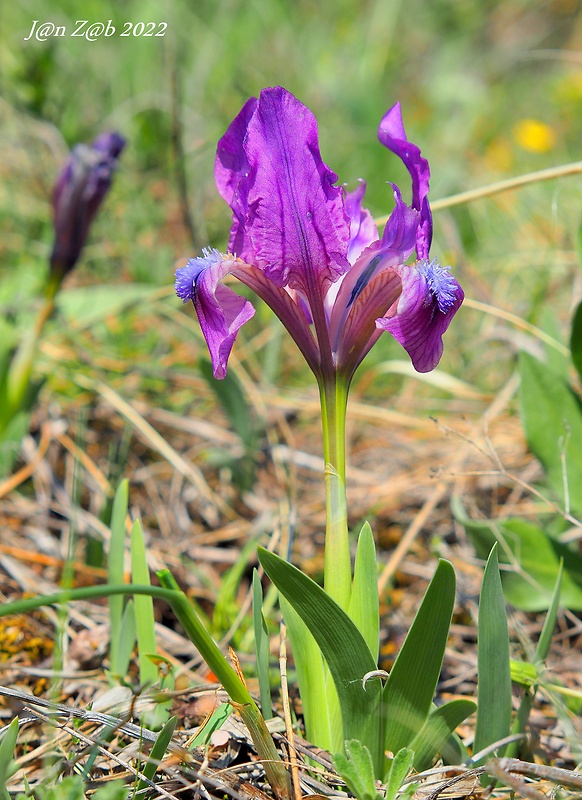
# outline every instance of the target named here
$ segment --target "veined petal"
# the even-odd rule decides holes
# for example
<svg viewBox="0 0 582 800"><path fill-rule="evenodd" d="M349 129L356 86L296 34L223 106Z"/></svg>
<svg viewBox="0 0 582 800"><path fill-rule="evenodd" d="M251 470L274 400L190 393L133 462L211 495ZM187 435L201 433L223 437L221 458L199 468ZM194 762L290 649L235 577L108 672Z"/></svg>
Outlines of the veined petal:
<svg viewBox="0 0 582 800"><path fill-rule="evenodd" d="M280 87L263 90L258 101L249 101L218 144L216 172L218 188L233 210L233 227L231 233L231 246L238 256L260 268L275 284L299 290L311 303L315 296L324 297L328 287L348 268L349 221L345 212L341 188L334 186L337 177L321 159L316 120L312 113L290 93Z"/></svg>
<svg viewBox="0 0 582 800"><path fill-rule="evenodd" d="M373 242L360 256L350 269L337 284L331 287L330 292L332 296L337 285L332 309L329 313L330 340L333 352L340 348L340 340L344 335L344 325L354 303L369 283L381 273L388 269L404 263L413 251L415 246L419 215L417 211L403 203L398 187L393 186L396 205L385 227L382 241ZM372 324L377 316L383 315L388 306L384 306L384 310L371 319ZM383 304L382 297L379 302Z"/></svg>
<svg viewBox="0 0 582 800"><path fill-rule="evenodd" d="M410 174L412 181L412 201L411 206L420 213L416 247L418 259L428 258L432 237L432 217L428 199L430 172L428 161L421 156L420 147L408 141L403 124L400 104L396 103L386 114L381 121L378 132L378 137L381 143L401 158Z"/></svg>
<svg viewBox="0 0 582 800"><path fill-rule="evenodd" d="M220 283L225 276L236 269L237 263L235 258L222 256L217 250L204 250L202 257L189 260L186 266L177 270L175 286L177 295L185 302L192 300L197 313L203 334L209 349L215 378L225 378L228 358L240 327L254 315L255 310L250 302Z"/></svg>
<svg viewBox="0 0 582 800"><path fill-rule="evenodd" d="M387 312L397 301L403 288L399 273L392 267L383 267L366 284L349 308L342 326L341 336L338 342L337 361L338 368L346 377L351 378L357 367L383 332L376 326L376 320Z"/></svg>
<svg viewBox="0 0 582 800"><path fill-rule="evenodd" d="M222 138L218 142L215 164L215 180L219 193L231 208L233 215L233 224L231 230L229 244L229 251L243 257L245 253L245 223L249 209L248 204L248 191L250 167L243 145L249 123L256 109L258 100L253 97L247 101Z"/></svg>
<svg viewBox="0 0 582 800"><path fill-rule="evenodd" d="M420 213L414 208L410 207L403 202L399 188L394 184L392 184L396 204L386 224L382 238L382 246L401 252L401 262L403 262L410 256L416 245Z"/></svg>
<svg viewBox="0 0 582 800"><path fill-rule="evenodd" d="M273 311L291 335L313 372L319 376L320 362L319 350L310 327L312 321L309 313L309 309L301 295L297 291L279 287L266 277L263 271L253 266L237 262L237 269L232 272L259 296Z"/></svg>
<svg viewBox="0 0 582 800"><path fill-rule="evenodd" d="M378 328L389 332L402 344L408 353L417 372L428 372L437 365L441 357L443 349L442 337L460 306L464 298L463 290L449 272L434 261L424 260L412 266L402 265L396 269L402 281L402 292L395 308L390 309L385 316L376 320Z"/></svg>
<svg viewBox="0 0 582 800"><path fill-rule="evenodd" d="M350 239L347 256L349 263L353 265L365 249L379 239L378 231L371 214L367 209L363 208L362 203L366 187L366 182L360 179L357 189L351 192L344 192L345 207L350 223ZM335 282L331 284L325 296L325 306L326 314L329 319L343 280L347 279L345 275Z"/></svg>
<svg viewBox="0 0 582 800"><path fill-rule="evenodd" d="M378 231L371 214L368 209L363 208L362 203L366 188L366 182L360 179L359 186L354 191L345 193L345 209L350 222L350 237L348 253L348 261L353 264L365 248L379 239Z"/></svg>

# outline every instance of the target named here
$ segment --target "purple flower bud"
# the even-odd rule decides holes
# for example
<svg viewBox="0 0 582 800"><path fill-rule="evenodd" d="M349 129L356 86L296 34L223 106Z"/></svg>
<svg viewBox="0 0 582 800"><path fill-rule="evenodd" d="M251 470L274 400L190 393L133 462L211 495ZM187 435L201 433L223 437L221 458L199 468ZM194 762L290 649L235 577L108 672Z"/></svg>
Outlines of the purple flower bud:
<svg viewBox="0 0 582 800"><path fill-rule="evenodd" d="M111 185L114 173L118 165L118 158L125 145L125 139L116 132L108 132L97 137L91 145L81 144L76 145L58 178L54 188L52 197L55 233L55 240L50 260L51 274L62 279L66 274L72 270L78 260L86 240L91 223Z"/></svg>

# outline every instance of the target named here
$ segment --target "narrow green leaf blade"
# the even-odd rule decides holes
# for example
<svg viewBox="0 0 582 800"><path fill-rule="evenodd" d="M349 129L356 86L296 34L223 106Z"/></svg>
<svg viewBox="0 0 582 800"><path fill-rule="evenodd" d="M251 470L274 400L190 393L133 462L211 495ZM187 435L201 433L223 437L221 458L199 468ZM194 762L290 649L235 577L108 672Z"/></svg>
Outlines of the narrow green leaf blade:
<svg viewBox="0 0 582 800"><path fill-rule="evenodd" d="M352 569L347 522L347 510L345 484L342 478L334 467L328 463L325 467L324 477L325 483L326 505L329 510L326 522L326 541L324 553L324 590L344 611L348 609L352 587Z"/></svg>
<svg viewBox="0 0 582 800"><path fill-rule="evenodd" d="M246 685L222 653L208 632L195 610L193 605L184 593L180 591L177 583L169 570L165 569L156 572L162 588L173 590L175 596L169 601L188 637L199 651L205 663L217 677L233 702L239 705L251 707L255 704Z"/></svg>
<svg viewBox="0 0 582 800"><path fill-rule="evenodd" d="M140 779L137 785L136 793L149 788L148 780L152 781L157 770L165 755L175 730L178 720L178 716L172 716L165 724L158 735L146 763L143 767L141 771L145 779Z"/></svg>
<svg viewBox="0 0 582 800"><path fill-rule="evenodd" d="M293 652L293 656L301 698L306 730L309 740L332 753L342 749L344 738L337 694L333 695L334 684L317 642L301 617L281 593L280 606Z"/></svg>
<svg viewBox="0 0 582 800"><path fill-rule="evenodd" d="M203 746L209 743L212 735L215 731L220 729L233 711L233 706L228 703L222 703L219 707L214 710L208 719L201 726L191 743L191 748Z"/></svg>
<svg viewBox="0 0 582 800"><path fill-rule="evenodd" d="M114 497L111 515L109 549L107 562L108 570L108 583L115 585L122 584L124 580L125 530L125 523L128 506L128 480L121 480ZM113 595L108 598L110 629L110 670L113 675L125 676L124 667L121 663L120 650L122 646L121 635L124 601L124 597L120 595Z"/></svg>
<svg viewBox="0 0 582 800"><path fill-rule="evenodd" d="M253 568L252 585L252 610L255 646L255 654L262 714L265 720L272 718L272 703L270 690L269 669L269 658L270 652L268 632L262 609L263 605L263 595L261 583L257 570Z"/></svg>
<svg viewBox="0 0 582 800"><path fill-rule="evenodd" d="M430 711L443 660L454 606L456 581L454 570L450 562L441 559L402 647L391 671L383 692L383 705L386 716L385 748L395 752L408 745L424 724Z"/></svg>
<svg viewBox="0 0 582 800"><path fill-rule="evenodd" d="M133 599L130 598L127 602L124 609L119 632L119 643L116 655L116 672L110 671L115 675L121 677L127 676L132 654L136 643L136 628L135 613Z"/></svg>
<svg viewBox="0 0 582 800"><path fill-rule="evenodd" d="M134 595L134 606L139 658L140 680L143 684L154 684L159 676L157 668L148 655L156 653L155 622L152 597L145 595ZM150 578L142 529L140 522L136 520L133 525L131 536L131 547L132 581L137 584L150 585Z"/></svg>
<svg viewBox="0 0 582 800"><path fill-rule="evenodd" d="M352 589L348 610L348 614L362 634L367 643L374 660L377 661L379 649L379 599L377 587L377 569L376 554L373 535L369 523L365 522L360 532L355 562Z"/></svg>
<svg viewBox="0 0 582 800"><path fill-rule="evenodd" d="M411 742L410 748L414 753L414 766L418 773L430 768L435 759L442 751L450 736L461 723L477 709L476 703L467 699L458 699L449 702L431 712L421 729Z"/></svg>
<svg viewBox="0 0 582 800"><path fill-rule="evenodd" d="M380 733L380 681L372 678L363 689L362 680L365 674L376 669L376 664L362 635L344 611L313 581L293 566L272 553L259 547L259 559L269 577L306 625L317 642L330 670L337 692L342 713L344 740L356 738L368 747L373 760L376 775L380 776L383 762L383 746Z"/></svg>
<svg viewBox="0 0 582 800"><path fill-rule="evenodd" d="M536 649L535 657L536 661L545 661L548 655L551 643L553 632L556 626L558 612L560 605L560 601L563 571L563 559L560 563L553 594Z"/></svg>
<svg viewBox="0 0 582 800"><path fill-rule="evenodd" d="M492 550L485 568L480 598L478 626L478 704L474 744L474 752L476 753L509 735L511 723L511 687L508 628L505 604L499 572L496 543Z"/></svg>

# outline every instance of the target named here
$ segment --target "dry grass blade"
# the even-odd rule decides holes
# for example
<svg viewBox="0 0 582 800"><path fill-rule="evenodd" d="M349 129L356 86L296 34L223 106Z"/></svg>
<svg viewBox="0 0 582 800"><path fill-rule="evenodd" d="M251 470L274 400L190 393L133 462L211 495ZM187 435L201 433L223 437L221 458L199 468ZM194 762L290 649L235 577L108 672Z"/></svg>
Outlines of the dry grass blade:
<svg viewBox="0 0 582 800"><path fill-rule="evenodd" d="M109 482L103 473L82 448L77 445L67 433L61 433L55 436L56 440L77 460L92 478L103 492L109 492L112 488Z"/></svg>
<svg viewBox="0 0 582 800"><path fill-rule="evenodd" d="M517 327L518 329L526 331L545 343L567 358L570 358L570 349L538 327L533 325L520 317L512 313L495 306L490 305L470 298L465 297L464 301L464 305L469 308L486 313L509 322Z"/></svg>
<svg viewBox="0 0 582 800"><path fill-rule="evenodd" d="M479 778L484 772L484 767L468 769L464 767L441 766L418 774L411 775L406 781L403 788L410 782L421 783L413 796L413 800L436 800L441 796L450 800L483 794L484 789L480 786ZM451 776L451 772L458 773Z"/></svg>
<svg viewBox="0 0 582 800"><path fill-rule="evenodd" d="M529 776L527 777L549 780L566 787L582 790L582 773L577 771L569 770L542 764L526 762L511 758L502 758L498 759L493 759L486 765L487 769L492 764L507 772L511 772Z"/></svg>
<svg viewBox="0 0 582 800"><path fill-rule="evenodd" d="M54 436L53 427L52 423L46 423L42 426L41 433L41 438L37 449L30 461L16 472L0 484L0 499L30 478L42 461Z"/></svg>
<svg viewBox="0 0 582 800"><path fill-rule="evenodd" d="M109 727L122 734L152 743L156 741L158 734L142 726L131 723L121 718L111 715L50 701L43 698L33 696L15 689L0 686L0 694L25 703L32 712L33 707L44 708L52 715L56 714L68 718L73 717L85 721ZM172 744L167 748L184 760L191 760L191 752L179 746Z"/></svg>
<svg viewBox="0 0 582 800"><path fill-rule="evenodd" d="M513 775L509 772L501 767L498 762L489 762L486 767L486 773L502 782L504 786L508 786L514 792L519 796L525 797L529 800L546 800L546 795L540 792L531 785L526 783Z"/></svg>
<svg viewBox="0 0 582 800"><path fill-rule="evenodd" d="M441 389L455 397L459 398L485 401L490 397L470 384L440 369L436 369L427 373L420 373L416 371L410 362L397 359L392 359L375 366L368 368L358 382L358 388L359 392L370 385L379 375L390 374L399 374L411 379L426 383L436 388ZM467 305L467 299L465 298L464 304Z"/></svg>
<svg viewBox="0 0 582 800"><path fill-rule="evenodd" d="M100 754L122 767L136 779L142 781L155 790L160 796L168 798L168 800L175 800L174 796L168 792L161 786L148 779L140 770L135 768L125 759L110 750L112 749L104 747L98 738L93 738L79 730L77 727L72 728L65 724L58 723L48 715L33 709L25 708L25 711L31 714L40 721L52 726L69 735L72 741L78 740L84 743L89 749L96 749Z"/></svg>
<svg viewBox="0 0 582 800"><path fill-rule="evenodd" d="M199 492L202 498L209 504L221 512L230 520L236 519L237 515L224 500L214 493L205 480L201 471L193 464L188 462L168 444L162 436L126 401L112 389L99 381L94 382L80 375L76 375L77 382L85 388L96 391L121 414L126 417L151 447L163 456L175 469L192 483Z"/></svg>
<svg viewBox="0 0 582 800"><path fill-rule="evenodd" d="M433 212L464 204L521 188L527 185L574 175L582 173L582 162L578 161L534 172L500 181L475 189L463 192L438 200L431 201L431 207ZM374 219L377 225L383 224L387 221L388 215Z"/></svg>
<svg viewBox="0 0 582 800"><path fill-rule="evenodd" d="M448 481L439 481L431 495L426 501L407 530L381 573L378 583L380 597L382 595L414 540L421 530L432 512L449 491L450 485ZM477 433L479 429L488 425L492 419L502 411L518 389L519 383L518 375L514 374L477 422L472 428L473 433ZM473 445L468 441L466 445L458 451L453 460L453 467L458 468L467 457Z"/></svg>

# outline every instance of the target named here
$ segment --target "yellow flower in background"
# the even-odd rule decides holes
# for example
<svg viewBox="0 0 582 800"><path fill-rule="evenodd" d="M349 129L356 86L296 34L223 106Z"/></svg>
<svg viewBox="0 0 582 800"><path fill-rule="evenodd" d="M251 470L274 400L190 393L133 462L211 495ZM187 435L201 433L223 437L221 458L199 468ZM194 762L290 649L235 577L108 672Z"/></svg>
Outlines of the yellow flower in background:
<svg viewBox="0 0 582 800"><path fill-rule="evenodd" d="M529 152L538 153L545 153L550 151L556 144L556 135L554 129L545 123L534 119L523 119L516 123L512 131L515 142L521 147Z"/></svg>

